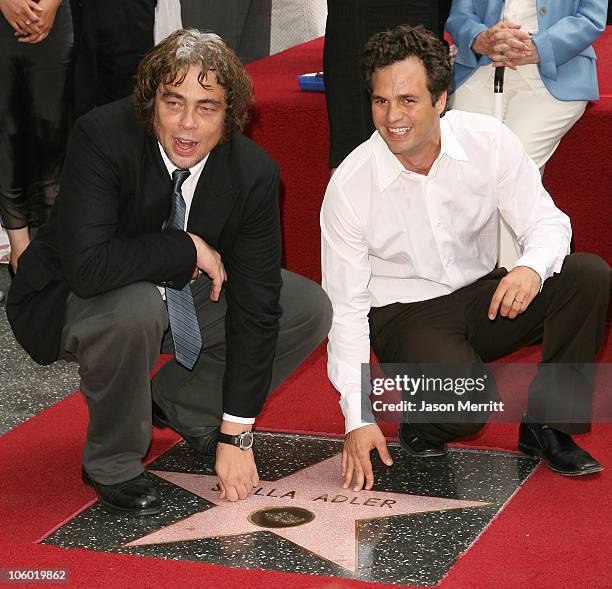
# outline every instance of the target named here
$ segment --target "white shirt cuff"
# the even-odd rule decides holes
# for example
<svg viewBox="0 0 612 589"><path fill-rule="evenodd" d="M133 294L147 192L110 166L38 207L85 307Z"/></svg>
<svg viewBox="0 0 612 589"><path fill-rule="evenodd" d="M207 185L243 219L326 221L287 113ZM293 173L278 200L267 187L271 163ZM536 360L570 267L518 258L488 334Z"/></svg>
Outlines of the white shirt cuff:
<svg viewBox="0 0 612 589"><path fill-rule="evenodd" d="M223 413L222 420L234 423L247 424L251 425L255 423L255 418L240 417L231 415L232 414Z"/></svg>
<svg viewBox="0 0 612 589"><path fill-rule="evenodd" d="M375 424L375 420L371 422L361 421L357 423L351 423L350 424L348 420L345 420L345 434L347 434L351 431L358 429L362 427Z"/></svg>
<svg viewBox="0 0 612 589"><path fill-rule="evenodd" d="M375 423L375 421L369 401L362 406L361 392L356 393L351 393L341 396L340 403L341 409L345 417L345 434L353 430L361 427Z"/></svg>
<svg viewBox="0 0 612 589"><path fill-rule="evenodd" d="M541 278L540 291L542 290L544 282L549 276L547 270L547 255L536 250L532 250L524 253L515 263L514 268L520 266L525 266L530 268L536 272Z"/></svg>

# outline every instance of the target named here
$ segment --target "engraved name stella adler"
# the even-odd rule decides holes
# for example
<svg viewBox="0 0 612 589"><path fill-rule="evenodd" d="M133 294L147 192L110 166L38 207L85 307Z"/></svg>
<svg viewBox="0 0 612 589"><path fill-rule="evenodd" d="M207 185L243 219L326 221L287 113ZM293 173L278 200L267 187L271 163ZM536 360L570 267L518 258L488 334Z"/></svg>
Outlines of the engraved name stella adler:
<svg viewBox="0 0 612 589"><path fill-rule="evenodd" d="M308 499L314 502L337 503L345 503L348 505L358 505L392 509L396 501L379 497L373 497L365 495L361 496L356 495L350 496L346 496L341 494L325 493ZM275 488L268 489L263 487L258 487L253 494L257 496L285 499L286 498L295 499L297 491L293 490L284 492ZM211 490L216 492L220 490L217 483Z"/></svg>

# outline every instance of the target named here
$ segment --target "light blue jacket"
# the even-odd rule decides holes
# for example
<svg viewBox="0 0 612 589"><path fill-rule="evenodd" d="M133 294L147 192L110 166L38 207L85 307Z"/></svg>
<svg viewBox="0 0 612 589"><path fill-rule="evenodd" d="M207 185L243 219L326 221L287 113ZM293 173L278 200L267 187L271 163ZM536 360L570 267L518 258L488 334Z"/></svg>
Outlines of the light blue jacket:
<svg viewBox="0 0 612 589"><path fill-rule="evenodd" d="M595 59L592 43L605 30L608 0L536 0L539 31L533 38L540 57L538 68L543 82L550 93L559 100L593 100L599 97ZM490 58L471 51L471 46L477 35L500 21L503 9L504 0L453 0L446 27L458 50L453 72L453 91L469 78L478 67L490 64Z"/></svg>

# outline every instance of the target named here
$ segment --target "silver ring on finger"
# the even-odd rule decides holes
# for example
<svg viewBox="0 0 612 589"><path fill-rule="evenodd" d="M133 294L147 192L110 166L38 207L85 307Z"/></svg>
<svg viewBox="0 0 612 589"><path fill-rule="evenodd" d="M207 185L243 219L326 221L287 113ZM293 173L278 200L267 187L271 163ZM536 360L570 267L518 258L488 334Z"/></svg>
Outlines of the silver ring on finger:
<svg viewBox="0 0 612 589"><path fill-rule="evenodd" d="M516 298L515 297L514 302L517 302L521 304L524 302L523 300Z"/></svg>

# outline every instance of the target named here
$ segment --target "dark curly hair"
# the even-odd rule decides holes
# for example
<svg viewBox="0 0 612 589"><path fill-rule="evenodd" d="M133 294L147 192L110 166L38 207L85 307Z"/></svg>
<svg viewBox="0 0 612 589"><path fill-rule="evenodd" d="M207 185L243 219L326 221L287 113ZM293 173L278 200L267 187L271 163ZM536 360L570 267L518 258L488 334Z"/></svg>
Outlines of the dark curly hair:
<svg viewBox="0 0 612 589"><path fill-rule="evenodd" d="M411 57L415 57L419 59L425 68L428 88L434 105L442 93L449 88L451 80L451 69L450 54L447 45L436 36L421 25L414 27L401 25L392 29L377 33L369 39L362 54L361 62L362 76L368 92L372 95L372 77L376 70Z"/></svg>
<svg viewBox="0 0 612 589"><path fill-rule="evenodd" d="M249 108L253 98L252 83L240 60L218 35L210 32L201 32L195 29L175 31L147 53L143 58L138 67L136 83L132 98L136 114L149 128L153 130L153 116L156 93L160 84L178 85L184 80L191 66L195 66L201 68L198 79L201 85L208 71L214 71L218 83L225 91L227 106L225 117L223 141L233 133L242 131L249 118Z"/></svg>

